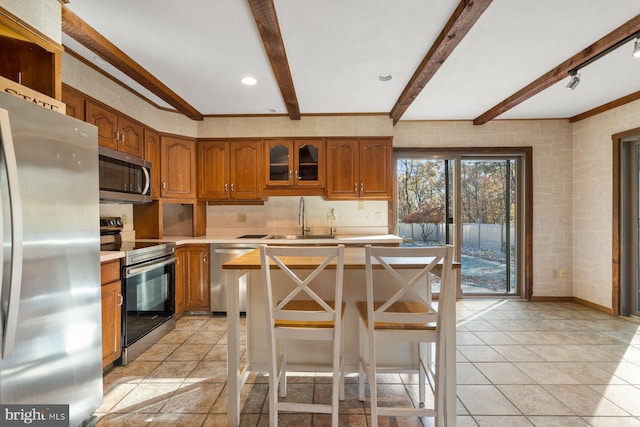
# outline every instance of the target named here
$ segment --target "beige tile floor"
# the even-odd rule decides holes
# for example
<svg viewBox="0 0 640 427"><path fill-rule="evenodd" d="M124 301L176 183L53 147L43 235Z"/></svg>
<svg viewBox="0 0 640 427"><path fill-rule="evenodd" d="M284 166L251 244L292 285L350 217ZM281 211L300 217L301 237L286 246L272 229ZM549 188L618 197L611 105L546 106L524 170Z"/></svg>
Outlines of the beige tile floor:
<svg viewBox="0 0 640 427"><path fill-rule="evenodd" d="M567 426L640 426L640 329L637 323L613 317L575 303L533 303L510 300L483 300L461 300L457 304L457 396L457 425L462 426ZM115 367L104 376L104 404L98 409L99 425L226 426L226 338L224 317L186 316L177 322L176 329L126 367ZM267 387L265 375L253 373L242 390L241 426L268 426ZM341 425L368 426L367 403L358 402L356 378L350 377L347 382L346 399L341 405ZM328 380L324 375L295 377L289 387L290 395L303 399L324 400L329 392ZM384 375L381 394L388 400L394 399L408 401L415 395L415 386L410 376ZM324 426L330 424L328 415L280 414L280 426ZM379 417L380 426L432 426L433 419Z"/></svg>

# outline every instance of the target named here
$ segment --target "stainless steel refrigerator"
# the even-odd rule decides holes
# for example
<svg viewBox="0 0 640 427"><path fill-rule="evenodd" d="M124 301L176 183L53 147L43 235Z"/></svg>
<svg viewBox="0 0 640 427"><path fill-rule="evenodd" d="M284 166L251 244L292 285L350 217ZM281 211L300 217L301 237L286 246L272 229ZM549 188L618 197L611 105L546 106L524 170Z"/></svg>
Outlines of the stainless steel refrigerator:
<svg viewBox="0 0 640 427"><path fill-rule="evenodd" d="M3 244L0 276L2 280L0 291L0 405L69 405L68 425L75 426L92 421L91 416L102 402L101 297L99 274L99 218L97 129L93 126L4 93L0 93L0 240ZM0 411L0 426L4 411Z"/></svg>

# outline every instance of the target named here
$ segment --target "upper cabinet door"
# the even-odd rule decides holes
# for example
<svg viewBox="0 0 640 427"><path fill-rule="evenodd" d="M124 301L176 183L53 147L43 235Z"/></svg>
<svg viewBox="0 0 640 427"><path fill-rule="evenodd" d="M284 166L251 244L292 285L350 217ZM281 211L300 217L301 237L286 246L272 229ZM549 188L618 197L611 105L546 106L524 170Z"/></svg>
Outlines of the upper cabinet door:
<svg viewBox="0 0 640 427"><path fill-rule="evenodd" d="M327 178L326 199L355 199L360 198L389 200L392 196L392 144L390 138L371 138L367 139L333 139L327 140Z"/></svg>
<svg viewBox="0 0 640 427"><path fill-rule="evenodd" d="M230 144L230 191L232 199L241 200L259 200L263 198L263 192L262 171L263 159L262 148L263 144L262 140L248 140L244 141L232 141Z"/></svg>
<svg viewBox="0 0 640 427"><path fill-rule="evenodd" d="M118 148L119 151L125 153L141 158L144 156L144 127L137 123L122 117L118 117L118 124L119 133Z"/></svg>
<svg viewBox="0 0 640 427"><path fill-rule="evenodd" d="M293 181L293 140L267 140L265 144L266 155L267 161L265 185L275 187L292 185Z"/></svg>
<svg viewBox="0 0 640 427"><path fill-rule="evenodd" d="M199 198L207 200L225 200L230 197L229 168L229 142L225 141L199 141L198 146L198 194Z"/></svg>
<svg viewBox="0 0 640 427"><path fill-rule="evenodd" d="M117 115L113 112L87 101L86 104L86 122L96 125L98 129L98 141L99 145L115 150L118 149L117 137L118 133L117 122Z"/></svg>
<svg viewBox="0 0 640 427"><path fill-rule="evenodd" d="M392 176L392 144L390 139L385 138L383 139L364 139L359 141L359 164L360 182L359 195L362 198L379 199L389 199L392 195L392 185L393 181Z"/></svg>
<svg viewBox="0 0 640 427"><path fill-rule="evenodd" d="M324 159L325 151L324 140L296 140L294 143L294 151L295 155L294 164L294 185L308 187L320 187L324 186L324 174L325 170Z"/></svg>
<svg viewBox="0 0 640 427"><path fill-rule="evenodd" d="M65 87L62 93L62 100L66 105L66 115L77 119L83 121L85 120L85 100L83 96Z"/></svg>
<svg viewBox="0 0 640 427"><path fill-rule="evenodd" d="M353 199L358 197L359 193L358 151L358 141L351 139L328 139L326 145L327 153L326 182L326 197L333 199Z"/></svg>
<svg viewBox="0 0 640 427"><path fill-rule="evenodd" d="M144 130L144 139L145 137L144 145L145 153L144 158L151 163L151 180L152 198L156 199L160 198L161 178L161 164L160 143L160 139L158 133L146 128Z"/></svg>
<svg viewBox="0 0 640 427"><path fill-rule="evenodd" d="M161 153L161 197L184 199L191 199L195 198L196 192L196 151L195 140L189 138L167 137L163 136L160 143Z"/></svg>

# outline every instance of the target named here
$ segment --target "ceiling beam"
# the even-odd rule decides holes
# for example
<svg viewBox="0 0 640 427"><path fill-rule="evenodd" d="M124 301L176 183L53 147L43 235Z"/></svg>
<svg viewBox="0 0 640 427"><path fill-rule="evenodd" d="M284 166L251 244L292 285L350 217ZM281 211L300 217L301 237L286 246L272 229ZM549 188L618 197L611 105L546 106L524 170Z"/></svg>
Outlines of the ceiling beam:
<svg viewBox="0 0 640 427"><path fill-rule="evenodd" d="M416 70L394 106L390 113L394 125L399 121L401 117L464 37L469 31L492 2L492 0L462 0L459 4L434 43Z"/></svg>
<svg viewBox="0 0 640 427"><path fill-rule="evenodd" d="M203 115L183 99L103 36L67 8L62 6L62 28L64 32L114 66L173 107L179 112L194 120L203 120Z"/></svg>
<svg viewBox="0 0 640 427"><path fill-rule="evenodd" d="M573 70L601 54L640 30L640 14L633 18L592 44L546 73L528 85L504 100L473 120L474 125L480 125L484 124L556 83L568 77L570 71Z"/></svg>
<svg viewBox="0 0 640 427"><path fill-rule="evenodd" d="M281 94L291 120L300 120L300 112L297 98L279 25L273 0L248 0L253 15L262 40L274 74L279 86Z"/></svg>

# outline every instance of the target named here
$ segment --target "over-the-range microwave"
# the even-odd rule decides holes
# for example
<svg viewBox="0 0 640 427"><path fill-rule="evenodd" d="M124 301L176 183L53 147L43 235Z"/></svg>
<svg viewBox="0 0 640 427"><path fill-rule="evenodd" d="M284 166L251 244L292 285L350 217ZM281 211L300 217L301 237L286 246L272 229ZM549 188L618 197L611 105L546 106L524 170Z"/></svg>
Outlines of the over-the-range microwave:
<svg viewBox="0 0 640 427"><path fill-rule="evenodd" d="M99 180L100 200L107 202L130 203L144 203L151 202L151 163L140 158L103 147L99 147Z"/></svg>

